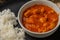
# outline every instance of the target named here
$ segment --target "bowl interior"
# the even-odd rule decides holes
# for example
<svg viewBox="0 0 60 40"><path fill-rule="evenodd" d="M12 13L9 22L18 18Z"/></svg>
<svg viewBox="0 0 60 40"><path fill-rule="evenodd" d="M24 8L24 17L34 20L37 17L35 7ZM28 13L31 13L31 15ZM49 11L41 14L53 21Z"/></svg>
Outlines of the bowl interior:
<svg viewBox="0 0 60 40"><path fill-rule="evenodd" d="M58 22L55 28L47 32L42 33L38 33L30 31L25 28L22 23L22 15L25 10L30 7L36 4L45 5L50 7L55 10L55 11L58 15L60 12L59 8L53 3L50 1L46 1L41 0L37 1L30 1L24 4L20 9L18 13L18 19L19 23L23 29L27 31L32 33L41 34L48 33L56 29L57 27L58 29L59 23L59 19Z"/></svg>

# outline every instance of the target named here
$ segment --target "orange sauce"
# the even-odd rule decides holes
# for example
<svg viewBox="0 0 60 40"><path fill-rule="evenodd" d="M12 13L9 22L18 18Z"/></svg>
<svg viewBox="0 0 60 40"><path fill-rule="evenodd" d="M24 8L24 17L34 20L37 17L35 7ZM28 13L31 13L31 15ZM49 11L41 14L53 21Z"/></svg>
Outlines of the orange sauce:
<svg viewBox="0 0 60 40"><path fill-rule="evenodd" d="M46 32L52 29L57 25L58 19L58 14L51 8L47 6L43 5L34 5L30 7L25 10L22 17L23 17L22 22L25 28L26 28L31 31L36 32Z"/></svg>

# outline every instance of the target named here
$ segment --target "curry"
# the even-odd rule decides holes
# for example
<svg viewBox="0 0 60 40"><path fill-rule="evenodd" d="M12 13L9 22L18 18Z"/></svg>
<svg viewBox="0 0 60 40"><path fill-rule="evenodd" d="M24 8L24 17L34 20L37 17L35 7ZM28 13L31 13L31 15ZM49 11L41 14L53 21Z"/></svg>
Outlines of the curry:
<svg viewBox="0 0 60 40"><path fill-rule="evenodd" d="M34 5L26 9L23 13L22 20L22 24L23 22L24 27L31 31L36 32L40 32L38 33L42 32L46 32L51 30L57 25L58 19L58 14L51 8L47 6L43 5L36 5L38 4Z"/></svg>

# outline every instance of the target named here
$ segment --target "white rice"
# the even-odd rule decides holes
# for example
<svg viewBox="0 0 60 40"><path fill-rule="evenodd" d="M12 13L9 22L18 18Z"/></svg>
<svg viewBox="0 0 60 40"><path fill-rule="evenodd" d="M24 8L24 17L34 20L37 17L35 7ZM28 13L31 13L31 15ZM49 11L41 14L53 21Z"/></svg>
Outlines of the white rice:
<svg viewBox="0 0 60 40"><path fill-rule="evenodd" d="M13 24L14 25L17 25L16 18L13 12L10 11L10 9L6 9L1 12L0 13L0 40L24 40L24 36L25 38L24 34L25 36L23 29L19 28L14 28Z"/></svg>

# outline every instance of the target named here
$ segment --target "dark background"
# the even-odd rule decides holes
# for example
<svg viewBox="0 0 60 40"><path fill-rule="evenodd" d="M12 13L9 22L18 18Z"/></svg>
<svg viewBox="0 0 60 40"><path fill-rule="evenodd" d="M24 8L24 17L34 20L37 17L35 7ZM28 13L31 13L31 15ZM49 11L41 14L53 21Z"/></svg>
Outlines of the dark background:
<svg viewBox="0 0 60 40"><path fill-rule="evenodd" d="M11 9L11 11L15 13L15 14L17 18L18 11L22 5L28 1L31 1L29 0L5 0L5 2L1 3L0 4L0 11L4 10L5 9L9 9L7 8ZM60 26L57 31L55 33L48 37L44 38L38 38L32 37L27 34L24 35L26 35L25 40L60 40ZM17 26L20 27L19 23Z"/></svg>

